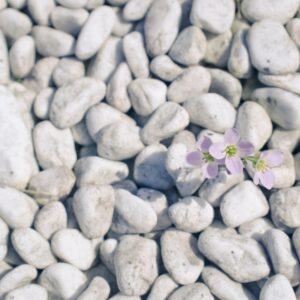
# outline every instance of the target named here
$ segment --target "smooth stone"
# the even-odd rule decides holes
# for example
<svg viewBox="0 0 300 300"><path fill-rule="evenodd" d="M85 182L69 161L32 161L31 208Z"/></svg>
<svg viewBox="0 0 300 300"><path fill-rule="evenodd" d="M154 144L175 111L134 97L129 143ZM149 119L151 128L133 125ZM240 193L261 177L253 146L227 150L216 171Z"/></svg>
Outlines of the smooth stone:
<svg viewBox="0 0 300 300"><path fill-rule="evenodd" d="M115 203L115 197L114 192L111 186L87 186L77 190L74 196L74 199L72 203L75 215L80 228L84 235L90 239L97 238L104 236L108 231L111 225Z"/></svg>
<svg viewBox="0 0 300 300"><path fill-rule="evenodd" d="M149 145L160 141L170 137L182 130L189 124L189 116L186 110L178 104L170 102L166 102L159 107L152 115L149 120L146 124L141 131L141 138L144 143Z"/></svg>
<svg viewBox="0 0 300 300"><path fill-rule="evenodd" d="M75 2L72 0L56 0L56 2L60 5L70 8L81 8L85 6L87 4L88 0L78 0Z"/></svg>
<svg viewBox="0 0 300 300"><path fill-rule="evenodd" d="M9 271L1 278L0 283L0 297L4 299L4 297L7 293L25 285L29 284L34 280L35 280L38 274L37 271L33 266L25 264L22 264Z"/></svg>
<svg viewBox="0 0 300 300"><path fill-rule="evenodd" d="M174 181L178 191L181 196L189 196L195 193L195 192L201 185L205 179L202 173L202 168L196 168L190 165L186 160L186 158L188 151L187 147L181 143L175 143L168 148L167 157L165 165L168 172ZM195 143L192 150L194 151L195 147Z"/></svg>
<svg viewBox="0 0 300 300"><path fill-rule="evenodd" d="M242 139L250 143L254 146L255 150L260 150L267 142L271 136L273 127L271 120L269 116L264 107L256 103L251 101L247 101L240 106L238 110L237 115L235 127L239 132Z"/></svg>
<svg viewBox="0 0 300 300"><path fill-rule="evenodd" d="M278 2L273 0L246 0L241 3L240 9L243 15L246 19L252 22L260 21L264 19L269 19L280 22L280 23L284 24L294 17L299 7L299 0L290 0L282 2Z"/></svg>
<svg viewBox="0 0 300 300"><path fill-rule="evenodd" d="M49 118L49 114L51 103L53 99L55 93L55 89L53 88L45 88L38 93L36 97L33 105L33 109L35 116L42 120L45 120Z"/></svg>
<svg viewBox="0 0 300 300"><path fill-rule="evenodd" d="M196 140L194 135L191 131L187 130L183 130L174 135L174 136L172 140L172 145L177 144L181 144L185 145L188 151L194 150L196 144Z"/></svg>
<svg viewBox="0 0 300 300"><path fill-rule="evenodd" d="M220 211L222 218L223 222L229 227L236 227L260 217L267 215L269 211L269 206L265 196L259 188L255 184L248 180L239 184L232 189L223 196L220 205Z"/></svg>
<svg viewBox="0 0 300 300"><path fill-rule="evenodd" d="M300 281L300 266L297 258L292 248L292 244L290 239L288 235L282 231L278 229L270 229L264 234L263 239L263 244L271 260L275 275L276 274L281 274L285 276L290 282L292 286L297 286ZM295 241L296 234L294 232L293 239ZM296 250L297 250L297 244L294 242Z"/></svg>
<svg viewBox="0 0 300 300"><path fill-rule="evenodd" d="M126 4L129 0L107 0L107 3L113 6L122 6Z"/></svg>
<svg viewBox="0 0 300 300"><path fill-rule="evenodd" d="M268 20L264 20L257 22L252 26L251 26L247 35L247 42L252 63L256 69L267 74L280 75L296 72L299 66L299 52L295 44L289 36L284 27L278 21ZM272 33L276 32L276 36Z"/></svg>
<svg viewBox="0 0 300 300"><path fill-rule="evenodd" d="M28 111L21 100L15 97L8 89L3 86L0 86L0 138L1 142L0 147L0 185L9 186L21 189L25 188L31 176L37 172L37 165L33 151L31 129L26 122L26 115L28 116Z"/></svg>
<svg viewBox="0 0 300 300"><path fill-rule="evenodd" d="M87 110L94 105L99 102L104 98L106 89L105 84L101 81L87 77L77 79L72 82L61 87L57 90L52 101L50 111L50 119L53 124L59 128L64 129L72 126L76 124L82 120Z"/></svg>
<svg viewBox="0 0 300 300"><path fill-rule="evenodd" d="M32 225L35 215L38 210L38 206L34 200L30 197L23 193L15 189L8 187L0 187L0 216L10 228L14 229L17 228L24 228L29 227Z"/></svg>
<svg viewBox="0 0 300 300"><path fill-rule="evenodd" d="M266 85L271 87L275 87L300 95L300 87L299 89L300 81L300 73L296 73L283 75L270 75L259 72L258 77L259 81Z"/></svg>
<svg viewBox="0 0 300 300"><path fill-rule="evenodd" d="M35 66L34 66L29 78L24 80L24 85L28 88L38 93L44 89L48 88L53 86L52 76L54 69L59 61L59 59L55 57L45 57L47 58L42 58L36 62Z"/></svg>
<svg viewBox="0 0 300 300"><path fill-rule="evenodd" d="M122 40L118 37L110 36L104 43L103 45L96 55L91 60L88 66L88 70L87 71L89 76L103 81L107 83L115 70L120 63L124 60L124 57L122 45Z"/></svg>
<svg viewBox="0 0 300 300"><path fill-rule="evenodd" d="M118 182L123 180L127 177L129 172L128 167L125 163L113 161L97 157L92 156L79 159L75 165L74 170L76 177L76 184L79 188L84 186L93 185L97 186L102 185L106 185Z"/></svg>
<svg viewBox="0 0 300 300"><path fill-rule="evenodd" d="M81 234L79 230L66 228L56 231L53 235L51 239L51 248L55 256L61 260L74 266L81 270L87 270L91 268L93 262L96 257L96 254L93 248L91 241L86 238Z"/></svg>
<svg viewBox="0 0 300 300"><path fill-rule="evenodd" d="M261 245L255 240L238 234L230 228L224 229L213 226L207 228L200 235L198 241L198 247L201 253L208 259L219 267L234 280L241 283L245 283L259 280L269 275L270 271L270 268L268 264L267 258Z"/></svg>
<svg viewBox="0 0 300 300"><path fill-rule="evenodd" d="M151 114L162 105L166 102L167 87L162 81L155 79L148 78L144 79L140 78L132 81L128 86L128 92L129 96L132 106L136 113L142 116L147 116Z"/></svg>
<svg viewBox="0 0 300 300"><path fill-rule="evenodd" d="M170 57L176 62L188 66L197 64L204 58L206 50L206 38L202 31L198 27L194 26L189 26L181 31L177 38L173 44L169 52Z"/></svg>
<svg viewBox="0 0 300 300"><path fill-rule="evenodd" d="M125 113L131 108L131 104L128 93L127 88L132 80L130 69L126 63L121 63L116 69L108 83L106 96L106 100L108 104L114 107L120 111Z"/></svg>
<svg viewBox="0 0 300 300"><path fill-rule="evenodd" d="M172 224L168 214L168 200L166 196L162 193L156 190L147 188L141 188L137 190L136 195L147 203L149 203L154 210L157 216L157 223L156 225L153 229L153 231L163 230L170 227Z"/></svg>
<svg viewBox="0 0 300 300"><path fill-rule="evenodd" d="M106 159L115 160L123 160L131 158L137 155L144 148L144 144L142 142L140 138L140 129L138 126L131 124L127 122L119 121L106 126L99 133L97 137L97 149L99 156Z"/></svg>
<svg viewBox="0 0 300 300"><path fill-rule="evenodd" d="M16 9L20 9L24 8L25 4L26 6L26 1L28 0L7 0L7 4L11 7L15 8Z"/></svg>
<svg viewBox="0 0 300 300"><path fill-rule="evenodd" d="M221 300L257 300L254 296L246 287L239 283L233 280L228 276L218 269L212 266L208 266L203 269L201 276L204 282L208 287L212 294L217 297Z"/></svg>
<svg viewBox="0 0 300 300"><path fill-rule="evenodd" d="M123 51L127 62L129 67L135 78L145 78L149 77L149 59L148 59L144 44L143 35L135 30L134 32L128 33L123 39Z"/></svg>
<svg viewBox="0 0 300 300"><path fill-rule="evenodd" d="M23 36L16 41L11 48L9 53L10 65L12 74L16 78L23 78L27 76L33 68L35 61L35 44L33 38L30 36Z"/></svg>
<svg viewBox="0 0 300 300"><path fill-rule="evenodd" d="M132 30L135 24L124 19L122 12L122 9L118 8L119 7L114 7L115 15L116 16L112 32L113 35L119 37L123 37L130 33Z"/></svg>
<svg viewBox="0 0 300 300"><path fill-rule="evenodd" d="M168 272L171 277L178 283L184 285L194 283L198 278L203 268L204 264L204 260L197 248L197 240L192 234L174 229L169 229L162 234L161 241L161 253L164 266Z"/></svg>
<svg viewBox="0 0 300 300"><path fill-rule="evenodd" d="M138 236L125 235L121 240L116 250L115 257L116 276L119 289L123 294L130 296L139 296L145 294L150 288L152 284L159 275L158 266L158 246L154 241Z"/></svg>
<svg viewBox="0 0 300 300"><path fill-rule="evenodd" d="M59 87L65 84L71 83L75 80L84 77L85 73L85 69L84 64L80 61L76 59L72 58L62 58L58 63L55 68L53 72L53 80L56 86Z"/></svg>
<svg viewBox="0 0 300 300"><path fill-rule="evenodd" d="M76 124L72 127L70 128L74 141L78 144L82 146L89 146L94 145L94 141L93 140L89 134L85 123L85 122L84 118L83 120Z"/></svg>
<svg viewBox="0 0 300 300"><path fill-rule="evenodd" d="M37 158L39 164L43 169L47 169L55 167L64 166L70 169L72 169L76 161L77 155L76 156L75 144L70 129L59 129L54 126L50 121L43 121L36 125L33 131L33 136L34 146Z"/></svg>
<svg viewBox="0 0 300 300"><path fill-rule="evenodd" d="M206 1L199 0L195 0L193 3L190 16L190 20L192 24L197 26L211 33L216 34L221 34L230 29L234 19L235 11L235 4L233 0L222 0L217 3L212 0L204 0Z"/></svg>
<svg viewBox="0 0 300 300"><path fill-rule="evenodd" d="M67 227L67 214L66 210L64 206L61 202L50 202L50 203L42 207L37 214L35 218L34 225L34 229L42 235L45 239L49 240L52 235L57 231L63 229Z"/></svg>
<svg viewBox="0 0 300 300"><path fill-rule="evenodd" d="M299 181L300 179L300 153L298 152L294 157L295 166L296 176L296 180Z"/></svg>
<svg viewBox="0 0 300 300"><path fill-rule="evenodd" d="M155 211L151 205L147 202L125 190L121 189L117 189L115 192L115 200L116 198L115 207L113 221L111 228L114 232L122 234L146 233L151 232L157 223L157 216Z"/></svg>
<svg viewBox="0 0 300 300"><path fill-rule="evenodd" d="M244 223L240 226L239 226L238 230L240 234L245 236L256 240L259 242L261 242L263 238L265 233L269 230L274 228L274 226L272 222L266 217L262 218L258 218L252 221L251 221Z"/></svg>
<svg viewBox="0 0 300 300"><path fill-rule="evenodd" d="M122 121L123 122L127 122L133 125L135 124L135 121L127 115L123 113L111 106L105 103L100 103L91 107L87 112L85 118L85 122L89 133L93 140L97 142L97 138L99 131L106 126L116 122Z"/></svg>
<svg viewBox="0 0 300 300"><path fill-rule="evenodd" d="M35 26L32 30L32 35L35 41L37 51L40 55L45 57L50 56L58 57L69 56L74 54L75 41L74 37L62 31L54 29L49 27L43 26Z"/></svg>
<svg viewBox="0 0 300 300"><path fill-rule="evenodd" d="M229 73L220 69L208 69L209 72L211 76L211 83L209 89L209 93L214 93L218 94L222 96L230 102L234 107L238 107L239 105L242 94L242 86L239 80L234 77Z"/></svg>
<svg viewBox="0 0 300 300"><path fill-rule="evenodd" d="M81 8L73 9L68 8L60 6L57 6L52 10L51 15L51 22L54 28L61 31L65 32L74 36L77 36L84 25L89 15L87 11L86 10ZM75 3L74 0L73 3Z"/></svg>
<svg viewBox="0 0 300 300"><path fill-rule="evenodd" d="M39 284L47 289L48 292L52 294L59 299L75 299L79 296L86 286L87 282L87 278L85 274L72 265L65 263L56 263L46 268L41 274L39 278Z"/></svg>
<svg viewBox="0 0 300 300"><path fill-rule="evenodd" d="M77 40L75 53L77 57L81 60L85 60L91 58L100 49L104 42L109 36L112 31L115 20L115 16L114 12L110 7L106 6L101 6L95 9L89 16L83 27L80 32Z"/></svg>
<svg viewBox="0 0 300 300"><path fill-rule="evenodd" d="M207 93L209 89L211 82L211 77L207 69L201 66L196 66L188 68L184 71L172 82L168 88L167 96L169 101L172 101L178 103L182 103L191 98Z"/></svg>
<svg viewBox="0 0 300 300"><path fill-rule="evenodd" d="M179 288L174 291L168 299L171 300L195 300L199 299L199 297L204 300L214 300L214 298L210 292L207 286L202 283L195 283L193 284L189 284Z"/></svg>
<svg viewBox="0 0 300 300"><path fill-rule="evenodd" d="M147 300L166 300L171 294L178 286L178 284L167 274L162 274L156 279L147 298Z"/></svg>
<svg viewBox="0 0 300 300"><path fill-rule="evenodd" d="M268 148L271 149L280 149L278 150L293 152L297 146L299 141L300 135L300 130L285 130L278 127L273 131L273 132L268 142Z"/></svg>
<svg viewBox="0 0 300 300"><path fill-rule="evenodd" d="M113 184L113 187L116 189L124 189L132 193L132 194L136 194L138 188L136 184L133 180L127 179L120 182Z"/></svg>
<svg viewBox="0 0 300 300"><path fill-rule="evenodd" d="M36 231L30 228L19 228L21 229L16 229L12 232L11 239L13 246L16 251L25 262L39 269L43 269L55 263L56 263L56 259L53 255L49 244L47 240L43 237Z"/></svg>
<svg viewBox="0 0 300 300"><path fill-rule="evenodd" d="M290 228L296 228L300 226L299 224L300 206L299 195L300 187L297 186L293 187L282 189L271 194L269 200L271 212L272 219L276 227L283 228L283 229Z"/></svg>
<svg viewBox="0 0 300 300"><path fill-rule="evenodd" d="M125 20L130 21L138 21L142 19L143 19L150 7L153 2L153 0L146 0L142 1L138 0L129 0L125 5L123 9L123 16Z"/></svg>
<svg viewBox="0 0 300 300"><path fill-rule="evenodd" d="M166 147L161 144L155 144L148 146L143 150L142 150L136 158L134 164L134 168L133 175L136 182L139 185L155 189L163 190L167 190L173 187L174 183L172 177L168 173L165 167L167 152Z"/></svg>
<svg viewBox="0 0 300 300"><path fill-rule="evenodd" d="M50 22L50 15L56 5L54 0L27 0L27 5L29 12L35 23L39 25L48 26Z"/></svg>
<svg viewBox="0 0 300 300"><path fill-rule="evenodd" d="M92 280L86 290L79 296L78 300L104 300L108 299L110 292L110 287L107 281L103 278L99 276L95 276Z"/></svg>
<svg viewBox="0 0 300 300"><path fill-rule="evenodd" d="M38 300L46 300L48 299L48 295L47 290L39 285L35 284L29 284L17 288L12 290L8 293L7 294L4 299L7 300L23 300L27 299Z"/></svg>
<svg viewBox="0 0 300 300"><path fill-rule="evenodd" d="M104 4L104 0L88 0L86 5L85 6L86 9L91 10L92 10Z"/></svg>
<svg viewBox="0 0 300 300"><path fill-rule="evenodd" d="M189 114L191 123L193 123L200 126L217 132L224 133L228 129L234 127L236 116L236 112L232 104L223 97L217 94L213 93L208 93L189 99L185 102L183 106Z"/></svg>
<svg viewBox="0 0 300 300"><path fill-rule="evenodd" d="M183 72L183 69L172 61L169 56L165 55L159 55L161 56L157 56L151 60L150 67L151 72L161 79L168 82L172 82L176 78Z"/></svg>
<svg viewBox="0 0 300 300"><path fill-rule="evenodd" d="M117 293L117 294L110 298L108 299L111 300L141 300L141 297L137 296L129 296L119 293Z"/></svg>
<svg viewBox="0 0 300 300"><path fill-rule="evenodd" d="M273 122L285 129L289 130L300 129L300 120L298 117L300 113L300 96L278 88L258 88L253 92L251 97L253 101L256 101L265 108L266 111L269 115Z"/></svg>
<svg viewBox="0 0 300 300"><path fill-rule="evenodd" d="M231 30L229 30L221 34L216 35L207 33L206 36L207 42L207 46L205 55L204 60L206 63L211 64L219 68L222 68L227 67L229 57L231 48L231 46L233 35Z"/></svg>
<svg viewBox="0 0 300 300"><path fill-rule="evenodd" d="M234 35L232 42L230 51L228 59L227 67L230 73L235 77L241 79L246 79L250 78L253 74L253 68L251 62L247 44L246 43L246 38L248 30L247 28L245 29L241 29L237 31Z"/></svg>
<svg viewBox="0 0 300 300"><path fill-rule="evenodd" d="M6 39L3 32L0 29L0 84L7 84L10 78L9 67L9 61L8 48L7 44Z"/></svg>
<svg viewBox="0 0 300 300"><path fill-rule="evenodd" d="M32 23L30 18L24 13L12 8L6 8L2 10L0 10L0 29L7 38L10 43L14 41L15 41L21 37L26 35L29 34L32 29Z"/></svg>
<svg viewBox="0 0 300 300"><path fill-rule="evenodd" d="M209 202L213 207L217 207L220 206L221 200L223 195L232 188L243 181L244 179L244 174L233 174L235 175L230 174L225 170L220 170L220 171L216 177L212 179L208 180L205 181L201 186L198 192L198 194L199 198L203 199Z"/></svg>
<svg viewBox="0 0 300 300"><path fill-rule="evenodd" d="M109 239L105 239L100 245L99 250L99 255L101 260L106 267L114 274L116 273L114 262L114 260L115 252L119 242L116 239L112 238L107 238Z"/></svg>
<svg viewBox="0 0 300 300"><path fill-rule="evenodd" d="M269 278L264 285L261 290L259 298L261 300L283 300L281 299L290 300L296 300L296 297L292 287L286 277L280 274L278 274Z"/></svg>
<svg viewBox="0 0 300 300"><path fill-rule="evenodd" d="M182 199L176 203L171 205L168 210L170 218L172 222L178 230L181 230L186 232L195 233L199 232L203 230L209 226L212 222L214 217L214 212L213 208L209 203L204 200L197 197L190 196L192 197L186 197Z"/></svg>
<svg viewBox="0 0 300 300"><path fill-rule="evenodd" d="M76 179L74 174L71 170L66 167L55 167L47 169L36 174L30 179L29 183L28 188L32 193L33 197L39 205L44 205L54 201L62 200L66 198L70 193L72 189L75 184Z"/></svg>
<svg viewBox="0 0 300 300"><path fill-rule="evenodd" d="M177 0L154 0L147 13L145 20L144 31L147 51L150 57L162 55L168 52L176 38L177 34L178 34L181 16L181 6Z"/></svg>

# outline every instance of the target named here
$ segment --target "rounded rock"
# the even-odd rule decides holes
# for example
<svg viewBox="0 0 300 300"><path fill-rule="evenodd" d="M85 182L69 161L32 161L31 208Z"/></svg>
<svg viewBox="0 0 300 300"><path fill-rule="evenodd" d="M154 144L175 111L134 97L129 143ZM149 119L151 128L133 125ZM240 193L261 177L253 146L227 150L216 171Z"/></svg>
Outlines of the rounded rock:
<svg viewBox="0 0 300 300"><path fill-rule="evenodd" d="M281 75L289 73L293 73L299 68L299 52L296 46L280 22L269 20L263 20L255 23L249 30L247 36L247 41L252 63L259 71L269 74L276 75ZM276 32L276 36L272 33Z"/></svg>
<svg viewBox="0 0 300 300"><path fill-rule="evenodd" d="M88 109L94 105L99 102L104 98L106 89L105 84L101 81L91 78L86 77L77 79L72 82L61 87L57 90L52 101L50 109L50 119L55 126L62 129L70 127L78 123L83 119L84 115Z"/></svg>
<svg viewBox="0 0 300 300"><path fill-rule="evenodd" d="M35 26L32 30L32 35L35 41L37 52L41 55L46 57L49 56L60 57L72 55L74 54L75 40L72 36L62 31L54 29L49 27L43 26Z"/></svg>
<svg viewBox="0 0 300 300"><path fill-rule="evenodd" d="M199 298L200 296L202 300L214 300L214 298L210 292L207 286L202 283L192 283L194 284L189 284L179 288L174 292L171 295L168 299L171 300L180 300L185 299L194 300L201 299Z"/></svg>
<svg viewBox="0 0 300 300"><path fill-rule="evenodd" d="M101 237L105 235L108 231L110 227L112 222L113 212L115 204L115 197L114 192L111 186L89 186L78 189L74 196L73 205L74 212L78 223L81 230L88 238L92 239Z"/></svg>
<svg viewBox="0 0 300 300"><path fill-rule="evenodd" d="M167 96L169 101L178 102L176 103L181 103L185 101L190 98L195 97L208 92L211 82L211 77L208 71L204 67L200 66L195 66L189 68L185 70L172 82L168 88Z"/></svg>
<svg viewBox="0 0 300 300"><path fill-rule="evenodd" d="M58 4L59 4L66 7L71 8L81 8L85 6L87 4L88 0L78 0L74 2L73 0L56 0Z"/></svg>
<svg viewBox="0 0 300 300"><path fill-rule="evenodd" d="M104 42L109 36L112 31L115 19L115 15L113 10L107 6L101 6L93 11L88 18L80 32L77 41L75 53L77 57L81 60L85 60L91 58L101 47Z"/></svg>
<svg viewBox="0 0 300 300"><path fill-rule="evenodd" d="M35 150L39 164L43 169L47 169L55 167L64 166L70 169L73 168L76 161L76 156L75 146L71 131L68 129L59 129L54 126L50 121L44 121L37 124L34 129L33 133L33 137L34 145Z"/></svg>
<svg viewBox="0 0 300 300"><path fill-rule="evenodd" d="M110 293L110 287L107 281L103 278L99 276L97 276L93 278L88 287L77 299L78 300L107 300Z"/></svg>
<svg viewBox="0 0 300 300"><path fill-rule="evenodd" d="M145 0L141 2L140 0L129 0L126 4L123 9L123 16L125 20L130 21L138 21L144 18L149 8L153 1L154 0Z"/></svg>
<svg viewBox="0 0 300 300"><path fill-rule="evenodd" d="M53 235L51 239L51 248L54 254L61 260L67 263L69 263L81 270L87 270L91 268L93 262L96 257L91 241L86 238L76 229L67 228L56 231Z"/></svg>
<svg viewBox="0 0 300 300"><path fill-rule="evenodd" d="M50 246L47 240L42 237L38 232L30 228L19 228L21 229L16 229L12 232L11 239L13 247L23 260L29 264L39 269L43 269L57 262L51 251Z"/></svg>
<svg viewBox="0 0 300 300"><path fill-rule="evenodd" d="M173 229L169 229L162 234L161 239L161 253L164 266L167 270L171 277L178 283L184 285L194 283L198 278L203 268L204 264L204 260L202 256L199 252L197 248L197 240L192 234L185 232Z"/></svg>
<svg viewBox="0 0 300 300"><path fill-rule="evenodd" d="M167 274L161 274L155 281L148 296L147 300L164 300L168 298L171 294L178 286L178 284Z"/></svg>
<svg viewBox="0 0 300 300"><path fill-rule="evenodd" d="M158 264L157 260L158 252L158 246L154 241L138 236L124 236L121 240L116 250L115 257L116 275L118 286L121 292L129 296L139 296L144 294L148 291L158 275Z"/></svg>
<svg viewBox="0 0 300 300"><path fill-rule="evenodd" d="M34 226L35 230L39 232L44 238L48 240L55 232L59 230L67 227L67 215L66 210L64 206L61 202L50 202L50 203L42 207L37 214L34 222Z"/></svg>
<svg viewBox="0 0 300 300"><path fill-rule="evenodd" d="M27 6L30 14L36 24L45 26L49 25L50 21L50 15L52 11L55 7L55 1L53 0L42 0L44 1L36 0L27 0Z"/></svg>
<svg viewBox="0 0 300 300"><path fill-rule="evenodd" d="M226 99L221 96L217 94L212 93L208 93L188 100L185 102L183 107L186 109L189 114L191 122L202 127L218 132L223 133L228 129L233 127L235 122L236 116L236 112L233 106Z"/></svg>
<svg viewBox="0 0 300 300"><path fill-rule="evenodd" d="M55 89L53 88L47 88L42 90L37 95L35 99L33 107L34 113L39 119L45 120L49 118L49 114L51 103L53 99L55 93Z"/></svg>
<svg viewBox="0 0 300 300"><path fill-rule="evenodd" d="M18 288L14 289L11 291L5 296L5 300L18 300L31 299L46 300L48 299L48 295L47 290L39 285L35 284L28 284L30 285L25 285Z"/></svg>

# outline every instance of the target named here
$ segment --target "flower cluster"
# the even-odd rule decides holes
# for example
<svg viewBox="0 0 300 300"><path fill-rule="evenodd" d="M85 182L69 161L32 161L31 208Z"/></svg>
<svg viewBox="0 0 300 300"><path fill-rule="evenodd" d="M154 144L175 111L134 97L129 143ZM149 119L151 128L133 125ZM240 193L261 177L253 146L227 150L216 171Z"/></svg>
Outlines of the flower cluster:
<svg viewBox="0 0 300 300"><path fill-rule="evenodd" d="M259 184L259 183L268 189L272 189L274 182L274 177L271 168L276 167L281 165L283 161L283 155L281 151L277 150L269 150L254 154L255 150L253 145L249 142L241 141L239 133L235 128L227 130L221 142L213 143L207 136L202 136L197 143L197 150L187 154L187 161L190 165L201 167L205 177L209 179L216 177L218 173L219 167L225 165L226 169L232 174L238 174L243 172L243 169L247 162L252 163L255 172L253 178L254 184Z"/></svg>

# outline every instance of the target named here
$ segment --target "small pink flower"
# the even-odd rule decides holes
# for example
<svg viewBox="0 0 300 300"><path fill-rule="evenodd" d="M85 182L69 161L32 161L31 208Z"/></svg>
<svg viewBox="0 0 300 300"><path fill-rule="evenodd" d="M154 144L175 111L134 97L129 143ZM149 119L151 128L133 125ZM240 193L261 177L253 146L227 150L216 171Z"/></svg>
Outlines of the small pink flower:
<svg viewBox="0 0 300 300"><path fill-rule="evenodd" d="M217 176L218 172L218 167L221 162L220 161L213 158L209 153L209 149L212 144L212 142L208 137L202 136L197 143L197 150L192 152L188 153L186 159L188 163L194 166L197 166L202 168L203 175L207 178L213 178Z"/></svg>
<svg viewBox="0 0 300 300"><path fill-rule="evenodd" d="M255 165L255 173L253 179L254 182L257 186L260 182L265 188L270 189L273 187L274 181L274 176L270 168L276 167L281 165L283 161L284 158L282 152L278 150L270 150L262 152L261 152L260 156Z"/></svg>
<svg viewBox="0 0 300 300"><path fill-rule="evenodd" d="M240 136L238 132L235 128L231 128L233 129L229 129L225 132L223 141L211 145L209 149L209 153L216 159L225 159L225 165L228 170L231 174L237 174L242 172L244 167L241 158L247 156L251 155L254 151L254 146L248 142L244 142L240 141Z"/></svg>

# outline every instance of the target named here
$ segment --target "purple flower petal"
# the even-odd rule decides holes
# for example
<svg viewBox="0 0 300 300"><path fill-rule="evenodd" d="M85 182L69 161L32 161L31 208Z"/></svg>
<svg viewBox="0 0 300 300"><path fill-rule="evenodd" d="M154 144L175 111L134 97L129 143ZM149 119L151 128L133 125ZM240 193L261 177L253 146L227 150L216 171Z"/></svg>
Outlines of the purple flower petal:
<svg viewBox="0 0 300 300"><path fill-rule="evenodd" d="M225 151L224 153L225 146L223 142L218 142L220 143L215 143L210 146L209 151L209 152L214 158L219 159L223 159L225 156Z"/></svg>
<svg viewBox="0 0 300 300"><path fill-rule="evenodd" d="M262 172L255 172L254 174L253 181L257 186L259 183L260 177L260 173Z"/></svg>
<svg viewBox="0 0 300 300"><path fill-rule="evenodd" d="M214 178L217 176L218 172L218 164L216 163L207 163L202 166L202 171L204 176L209 179Z"/></svg>
<svg viewBox="0 0 300 300"><path fill-rule="evenodd" d="M206 151L206 152L208 151L210 146L212 145L212 141L207 137L206 136L202 136L197 142L197 148L201 150L202 151Z"/></svg>
<svg viewBox="0 0 300 300"><path fill-rule="evenodd" d="M201 152L197 151L193 151L193 152L188 153L186 157L186 161L190 164L196 166L201 166L202 164L202 157Z"/></svg>
<svg viewBox="0 0 300 300"><path fill-rule="evenodd" d="M274 182L274 176L271 170L266 170L268 171L262 172L260 174L260 180L262 185L266 188L270 190L273 186Z"/></svg>
<svg viewBox="0 0 300 300"><path fill-rule="evenodd" d="M239 133L236 128L233 128L229 129L225 132L224 137L225 144L237 144L240 139L240 137Z"/></svg>
<svg viewBox="0 0 300 300"><path fill-rule="evenodd" d="M248 156L252 154L253 154L254 150L255 150L253 145L249 142L240 142L238 143L239 155L242 157Z"/></svg>
<svg viewBox="0 0 300 300"><path fill-rule="evenodd" d="M279 166L283 163L284 157L282 152L278 150L269 150L261 153L261 158L265 159L266 160L269 167L275 167Z"/></svg>
<svg viewBox="0 0 300 300"><path fill-rule="evenodd" d="M243 163L239 156L233 156L235 157L225 159L225 163L226 167L231 174L237 174L242 173L243 169Z"/></svg>

